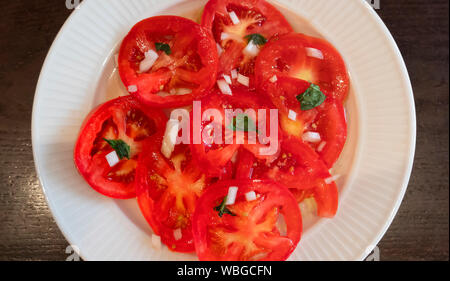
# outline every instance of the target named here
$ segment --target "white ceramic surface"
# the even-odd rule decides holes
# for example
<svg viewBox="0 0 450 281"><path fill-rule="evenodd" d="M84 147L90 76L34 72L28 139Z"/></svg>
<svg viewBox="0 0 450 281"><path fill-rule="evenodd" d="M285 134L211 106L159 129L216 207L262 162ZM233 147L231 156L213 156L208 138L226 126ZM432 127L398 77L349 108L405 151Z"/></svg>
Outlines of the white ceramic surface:
<svg viewBox="0 0 450 281"><path fill-rule="evenodd" d="M416 130L414 101L409 77L400 53L391 35L381 20L364 0L279 0L271 2L280 8L297 31L323 37L332 42L344 57L351 75L352 89L346 106L349 123L349 139L335 171L343 176L338 182L340 189L340 203L338 215L332 220L308 217L303 239L289 260L362 260L380 240L395 216L407 187L414 157ZM106 198L93 191L78 174L73 163L73 149L81 124L88 113L95 105L123 93L123 89L114 67L114 57L121 40L135 23L147 17L162 14L175 14L198 18L203 0L168 0L164 1L146 0L85 0L67 21L56 38L44 64L36 91L32 125L34 160L48 203L58 225L70 243L77 246L80 255L86 260L196 260L194 255L172 253L165 248L155 252L151 246L151 230L139 212L135 200L119 201Z"/></svg>

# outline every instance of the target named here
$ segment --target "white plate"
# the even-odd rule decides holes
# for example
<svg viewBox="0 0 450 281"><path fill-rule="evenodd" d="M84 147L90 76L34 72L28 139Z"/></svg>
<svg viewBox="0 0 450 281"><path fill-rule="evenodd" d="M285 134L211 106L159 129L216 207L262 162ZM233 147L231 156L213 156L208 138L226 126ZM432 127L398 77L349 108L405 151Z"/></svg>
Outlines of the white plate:
<svg viewBox="0 0 450 281"><path fill-rule="evenodd" d="M334 219L308 219L303 238L290 260L362 260L379 241L392 221L400 205L408 183L414 156L416 131L413 93L406 68L396 44L384 24L368 4L363 0L277 0L272 2L279 7L298 31L325 37L341 52L348 66L352 83L352 90L346 106L349 122L349 139L336 169L343 177L339 180L340 198L339 212ZM91 189L78 174L73 163L73 149L81 123L94 106L121 93L121 86L114 69L114 57L121 40L135 23L144 18L160 14L199 15L199 7L207 1L201 0L180 1L130 0L85 0L70 17L59 33L45 61L36 91L32 128L34 157L39 177L51 210L60 229L71 244L77 246L80 255L86 260L195 260L196 256L172 253L165 248L161 251L154 251L151 246L150 229L140 214L135 200L117 201L101 196Z"/></svg>

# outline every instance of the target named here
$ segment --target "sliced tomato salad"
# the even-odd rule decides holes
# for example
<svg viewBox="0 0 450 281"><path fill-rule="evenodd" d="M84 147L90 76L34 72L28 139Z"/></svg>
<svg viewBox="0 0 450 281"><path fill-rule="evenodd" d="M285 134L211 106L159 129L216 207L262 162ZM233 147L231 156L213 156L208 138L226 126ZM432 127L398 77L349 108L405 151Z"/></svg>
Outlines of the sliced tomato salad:
<svg viewBox="0 0 450 281"><path fill-rule="evenodd" d="M120 76L128 91L136 95L141 102L150 106L161 107L173 107L187 105L197 98L205 94L215 83L216 72L218 63L218 58L216 44L208 31L195 22L181 17L171 16L159 16L143 20L134 26L122 42L118 59Z"/></svg>
<svg viewBox="0 0 450 281"><path fill-rule="evenodd" d="M297 202L288 189L274 182L237 180L238 181L223 181L210 187L199 200L193 221L193 231L197 254L200 260L207 261L211 260L230 261L271 261L284 260L293 252L300 240L302 229L302 218ZM230 186L238 189L234 204L225 206L226 198L229 194ZM250 193L253 197L251 201L247 200Z"/></svg>
<svg viewBox="0 0 450 281"><path fill-rule="evenodd" d="M191 228L192 220L192 216L195 210L197 199L202 195L210 180L199 170L197 166L192 160L188 146L178 146L170 159L166 159L159 151L161 146L153 144L147 146L140 158L136 174L136 191L139 205L142 212L155 233L161 236L162 242L167 245L170 250L180 252L190 252L194 251L194 246Z"/></svg>
<svg viewBox="0 0 450 281"><path fill-rule="evenodd" d="M349 76L344 62L338 51L329 43L323 39L312 37L303 34L291 33L273 38L263 49L257 59L255 69L256 80L259 85L276 77L288 76L311 82L319 86L324 93L333 98L342 102L346 99L349 89Z"/></svg>
<svg viewBox="0 0 450 281"><path fill-rule="evenodd" d="M259 51L268 39L275 35L292 32L292 28L283 15L274 7L264 0L211 0L206 4L202 19L202 25L211 31L216 42L220 54L219 65L219 75L231 75L231 70L236 70L243 75L248 77L254 75L254 69L255 59Z"/></svg>
<svg viewBox="0 0 450 281"><path fill-rule="evenodd" d="M76 166L81 174L93 189L106 196L119 199L126 199L135 197L135 172L137 165L137 160L144 146L144 142L151 141L153 136L162 133L167 119L163 112L157 109L151 109L144 106L133 97L129 96L115 99L104 104L93 110L86 119L81 130L76 144L74 156ZM120 152L125 148L128 152L119 159L116 152L115 165L111 166L108 160L108 155L115 155L114 142L118 145L116 149Z"/></svg>
<svg viewBox="0 0 450 281"><path fill-rule="evenodd" d="M158 16L145 19L133 26L121 43L117 64L120 77L129 94L106 102L92 111L83 124L75 147L74 158L77 169L91 187L103 195L117 199L136 198L141 212L153 231L151 245L158 251L163 243L172 252L195 253L201 261L273 261L286 260L299 244L303 230L302 217L299 204L308 199L315 199L318 217L333 218L338 210L339 194L336 182L340 175L331 175L331 170L342 153L347 137L347 119L344 104L349 91L349 76L344 62L338 51L327 41L295 32L277 8L263 0L209 0L205 6L200 24L180 16Z"/></svg>

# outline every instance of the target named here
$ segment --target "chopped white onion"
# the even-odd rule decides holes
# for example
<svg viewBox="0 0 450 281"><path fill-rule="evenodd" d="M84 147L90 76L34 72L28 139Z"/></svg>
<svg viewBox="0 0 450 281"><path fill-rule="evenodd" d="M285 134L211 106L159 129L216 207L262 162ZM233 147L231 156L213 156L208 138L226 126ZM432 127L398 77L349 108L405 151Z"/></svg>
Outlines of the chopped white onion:
<svg viewBox="0 0 450 281"><path fill-rule="evenodd" d="M324 58L322 51L319 50L314 48L310 48L306 47L307 56L323 60Z"/></svg>
<svg viewBox="0 0 450 281"><path fill-rule="evenodd" d="M225 204L228 205L233 205L235 203L238 190L238 187L230 187L228 191L227 199Z"/></svg>
<svg viewBox="0 0 450 281"><path fill-rule="evenodd" d="M133 93L137 92L138 90L137 86L135 85L132 85L128 86L128 92Z"/></svg>
<svg viewBox="0 0 450 281"><path fill-rule="evenodd" d="M174 150L179 130L179 123L181 123L177 120L171 119L167 122L165 134L163 140L161 148L161 151L164 156L169 159L171 155Z"/></svg>
<svg viewBox="0 0 450 281"><path fill-rule="evenodd" d="M250 41L243 51L244 53L245 54L251 57L254 57L258 55L260 50L258 46L253 43L253 41Z"/></svg>
<svg viewBox="0 0 450 281"><path fill-rule="evenodd" d="M239 74L238 75L237 81L241 84L247 87L249 87L250 82L250 78L246 76Z"/></svg>
<svg viewBox="0 0 450 281"><path fill-rule="evenodd" d="M229 75L225 75L224 73L223 77L227 83L231 85L232 83L231 77Z"/></svg>
<svg viewBox="0 0 450 281"><path fill-rule="evenodd" d="M281 213L278 217L276 225L279 231L281 236L286 236L287 234L287 225L284 217Z"/></svg>
<svg viewBox="0 0 450 281"><path fill-rule="evenodd" d="M154 249L159 250L161 249L161 240L160 236L153 234L152 235L152 245Z"/></svg>
<svg viewBox="0 0 450 281"><path fill-rule="evenodd" d="M115 66L116 68L119 67L119 63L118 58L119 60L119 54L115 54L114 59Z"/></svg>
<svg viewBox="0 0 450 281"><path fill-rule="evenodd" d="M321 137L319 133L315 132L307 132L303 134L303 140L307 142L316 143L321 141Z"/></svg>
<svg viewBox="0 0 450 281"><path fill-rule="evenodd" d="M245 194L246 199L248 202L253 201L257 199L256 193L253 191L251 191Z"/></svg>
<svg viewBox="0 0 450 281"><path fill-rule="evenodd" d="M276 75L275 74L272 78L271 77L269 81L272 83L274 83L278 81L278 79Z"/></svg>
<svg viewBox="0 0 450 281"><path fill-rule="evenodd" d="M335 175L331 177L330 177L326 179L325 178L325 183L328 184L330 184L334 182L340 178L340 175Z"/></svg>
<svg viewBox="0 0 450 281"><path fill-rule="evenodd" d="M219 80L218 79L217 84L219 88L222 93L223 94L228 95L232 95L232 91L228 83L224 80Z"/></svg>
<svg viewBox="0 0 450 281"><path fill-rule="evenodd" d="M173 233L174 235L174 239L177 241L181 239L182 237L182 233L181 229L177 228L179 229L175 229Z"/></svg>
<svg viewBox="0 0 450 281"><path fill-rule="evenodd" d="M240 23L240 21L238 17L234 11L233 11L229 13L230 18L234 25L236 25Z"/></svg>
<svg viewBox="0 0 450 281"><path fill-rule="evenodd" d="M150 70L158 58L159 56L155 51L151 50L150 50L145 53L145 59L141 61L139 67L139 71L142 73L144 73Z"/></svg>
<svg viewBox="0 0 450 281"><path fill-rule="evenodd" d="M324 141L322 141L317 148L318 153L319 152L323 151L324 147L326 146L326 142Z"/></svg>
<svg viewBox="0 0 450 281"><path fill-rule="evenodd" d="M233 79L237 79L238 75L238 73L236 69L232 69L234 70L231 70L231 78Z"/></svg>
<svg viewBox="0 0 450 281"><path fill-rule="evenodd" d="M291 110L289 110L288 118L294 121L298 120L297 119L297 113L295 111Z"/></svg>
<svg viewBox="0 0 450 281"><path fill-rule="evenodd" d="M216 43L217 48L218 52L218 55L221 56L221 54L222 54L224 50L223 49L220 45L221 44Z"/></svg>
<svg viewBox="0 0 450 281"><path fill-rule="evenodd" d="M221 41L223 41L229 39L231 37L230 34L223 32L221 34L221 39L220 37Z"/></svg>
<svg viewBox="0 0 450 281"><path fill-rule="evenodd" d="M114 167L116 165L120 162L120 160L116 152L117 151L112 151L112 152L106 155L106 159L110 167Z"/></svg>

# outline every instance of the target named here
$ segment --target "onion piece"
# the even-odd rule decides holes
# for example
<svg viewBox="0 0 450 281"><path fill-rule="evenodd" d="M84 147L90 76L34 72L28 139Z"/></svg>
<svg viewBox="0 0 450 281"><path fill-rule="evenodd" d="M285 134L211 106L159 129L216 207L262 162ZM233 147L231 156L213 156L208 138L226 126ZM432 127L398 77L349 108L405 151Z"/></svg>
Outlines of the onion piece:
<svg viewBox="0 0 450 281"><path fill-rule="evenodd" d="M220 45L221 44L216 43L217 48L219 57L220 57L224 50L223 49Z"/></svg>
<svg viewBox="0 0 450 281"><path fill-rule="evenodd" d="M322 141L317 148L318 153L319 152L322 152L327 143L324 141Z"/></svg>
<svg viewBox="0 0 450 281"><path fill-rule="evenodd" d="M305 49L306 49L307 56L315 58L322 60L324 59L324 57L322 51L319 50L314 48L310 48L306 47Z"/></svg>
<svg viewBox="0 0 450 281"><path fill-rule="evenodd" d="M128 86L128 92L130 93L134 93L138 91L138 89L136 85L132 85Z"/></svg>
<svg viewBox="0 0 450 281"><path fill-rule="evenodd" d="M231 77L229 75L225 75L224 73L223 77L227 83L231 85L232 83Z"/></svg>
<svg viewBox="0 0 450 281"><path fill-rule="evenodd" d="M180 228L176 229L175 229L173 233L175 241L180 241L178 240L182 239L182 232Z"/></svg>
<svg viewBox="0 0 450 281"><path fill-rule="evenodd" d="M235 203L238 190L238 187L229 187L226 203L224 204L229 205L233 205Z"/></svg>
<svg viewBox="0 0 450 281"><path fill-rule="evenodd" d="M231 78L233 79L237 79L238 77L238 73L236 69L232 69L234 70L231 70Z"/></svg>
<svg viewBox="0 0 450 281"><path fill-rule="evenodd" d="M161 250L161 240L160 236L153 234L152 235L152 239L151 237L152 243L153 248L157 250Z"/></svg>
<svg viewBox="0 0 450 281"><path fill-rule="evenodd" d="M247 200L249 202L253 201L257 199L256 193L253 191L251 191L245 194L246 201Z"/></svg>
<svg viewBox="0 0 450 281"><path fill-rule="evenodd" d="M116 151L112 151L112 152L106 155L105 157L110 167L114 167L116 165L120 162L120 160L118 156Z"/></svg>
<svg viewBox="0 0 450 281"><path fill-rule="evenodd" d="M295 111L291 110L289 110L288 118L292 120L292 121L296 121L297 119L297 113Z"/></svg>
<svg viewBox="0 0 450 281"><path fill-rule="evenodd" d="M275 74L272 78L271 77L269 81L272 83L274 83L278 81L278 79L276 75Z"/></svg>
<svg viewBox="0 0 450 281"><path fill-rule="evenodd" d="M260 50L258 46L253 43L253 41L250 41L246 47L245 47L243 51L244 53L245 54L251 57L254 57L258 55Z"/></svg>
<svg viewBox="0 0 450 281"><path fill-rule="evenodd" d="M320 142L321 141L321 137L319 133L315 132L305 132L302 137L304 141L314 143Z"/></svg>
<svg viewBox="0 0 450 281"><path fill-rule="evenodd" d="M223 32L221 34L220 40L223 41L231 38L230 34Z"/></svg>
<svg viewBox="0 0 450 281"><path fill-rule="evenodd" d="M229 13L229 16L234 25L236 25L240 23L240 21L238 17L234 11L233 11Z"/></svg>
<svg viewBox="0 0 450 281"><path fill-rule="evenodd" d="M249 87L250 82L250 78L246 76L239 74L238 75L237 81L241 84L247 87Z"/></svg>
<svg viewBox="0 0 450 281"><path fill-rule="evenodd" d="M159 57L159 56L155 51L151 50L150 50L146 52L145 53L145 59L140 62L139 69L140 73L144 73L150 70L156 61Z"/></svg>
<svg viewBox="0 0 450 281"><path fill-rule="evenodd" d="M178 135L180 122L177 120L171 119L167 122L165 134L163 140L161 148L161 152L168 160L171 156L171 155L174 150L176 142Z"/></svg>
<svg viewBox="0 0 450 281"><path fill-rule="evenodd" d="M222 94L228 95L232 95L232 91L228 83L224 80L219 80L218 79L217 84Z"/></svg>
<svg viewBox="0 0 450 281"><path fill-rule="evenodd" d="M334 182L340 178L340 175L335 175L331 177L330 177L326 179L325 178L325 183L328 184L330 184Z"/></svg>

